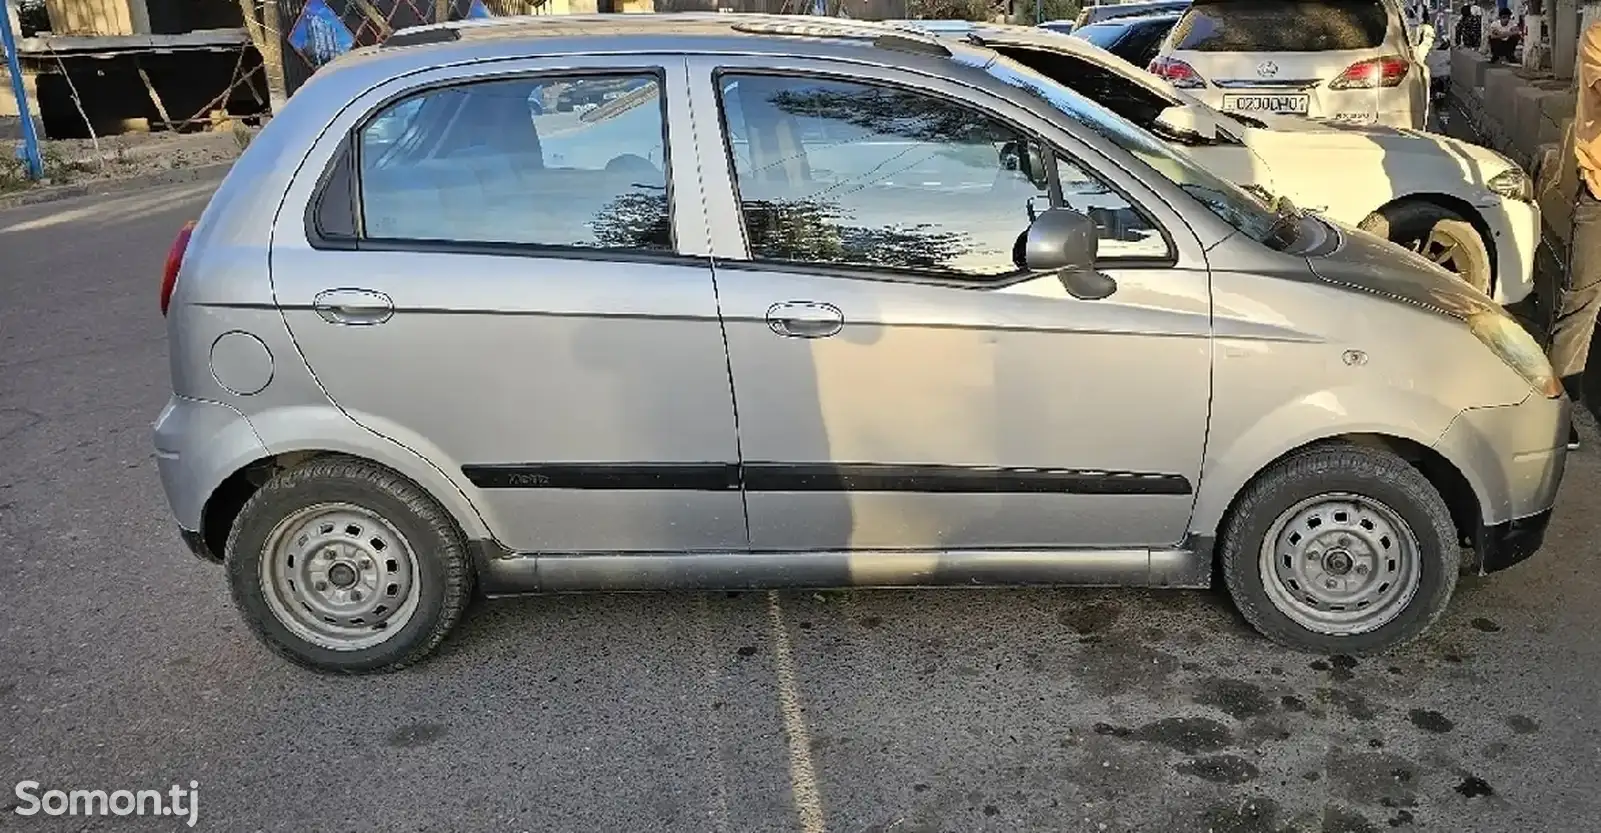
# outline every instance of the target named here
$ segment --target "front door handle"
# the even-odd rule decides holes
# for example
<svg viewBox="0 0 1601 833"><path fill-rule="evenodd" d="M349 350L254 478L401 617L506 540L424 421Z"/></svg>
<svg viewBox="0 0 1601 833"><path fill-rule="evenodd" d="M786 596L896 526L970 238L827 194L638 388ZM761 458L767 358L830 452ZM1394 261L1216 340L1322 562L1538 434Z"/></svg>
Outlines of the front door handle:
<svg viewBox="0 0 1601 833"><path fill-rule="evenodd" d="M380 292L362 289L331 289L318 293L313 300L313 308L324 320L334 324L351 325L372 325L384 323L393 316L394 306L390 297Z"/></svg>
<svg viewBox="0 0 1601 833"><path fill-rule="evenodd" d="M806 338L823 338L835 335L844 328L844 314L836 307L827 303L807 301L793 301L774 304L767 311L766 320L771 330L780 336Z"/></svg>

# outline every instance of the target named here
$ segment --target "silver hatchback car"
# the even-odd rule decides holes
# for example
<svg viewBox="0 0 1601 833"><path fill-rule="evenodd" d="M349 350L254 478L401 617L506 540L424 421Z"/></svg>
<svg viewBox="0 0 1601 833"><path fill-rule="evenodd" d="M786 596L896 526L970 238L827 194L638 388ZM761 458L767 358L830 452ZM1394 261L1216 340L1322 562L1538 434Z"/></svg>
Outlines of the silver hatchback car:
<svg viewBox="0 0 1601 833"><path fill-rule="evenodd" d="M163 287L174 394L154 427L163 484L183 537L199 557L225 563L234 598L256 635L285 658L317 669L353 672L396 668L428 656L457 624L471 595L586 590L1053 584L1227 589L1247 621L1280 643L1312 651L1375 652L1419 635L1444 610L1460 573L1500 571L1538 550L1565 466L1570 406L1536 343L1491 301L1417 255L1282 204L1270 207L1098 105L993 51L871 24L730 14L514 19L413 29L325 66L257 137L170 257Z"/></svg>

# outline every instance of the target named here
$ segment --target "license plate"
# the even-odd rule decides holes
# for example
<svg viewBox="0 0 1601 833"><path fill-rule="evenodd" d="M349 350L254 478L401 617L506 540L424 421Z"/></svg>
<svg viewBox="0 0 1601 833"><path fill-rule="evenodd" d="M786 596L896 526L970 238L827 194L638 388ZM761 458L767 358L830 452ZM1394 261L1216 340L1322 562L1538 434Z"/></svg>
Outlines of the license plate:
<svg viewBox="0 0 1601 833"><path fill-rule="evenodd" d="M1305 114L1309 106L1309 96L1305 94L1260 94L1256 95L1225 95L1223 101L1224 109L1245 112L1286 113Z"/></svg>

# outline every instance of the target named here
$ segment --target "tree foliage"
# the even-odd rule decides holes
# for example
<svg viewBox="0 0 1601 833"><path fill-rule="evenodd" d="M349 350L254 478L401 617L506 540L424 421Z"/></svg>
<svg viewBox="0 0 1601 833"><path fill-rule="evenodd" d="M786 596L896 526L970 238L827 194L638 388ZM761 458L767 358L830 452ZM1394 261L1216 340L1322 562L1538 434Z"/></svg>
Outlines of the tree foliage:
<svg viewBox="0 0 1601 833"><path fill-rule="evenodd" d="M1042 21L1072 19L1076 18L1082 7L1080 0L1016 0L1013 10L1013 16L1016 23L1031 24L1037 20ZM1036 2L1043 2L1043 14L1036 18Z"/></svg>

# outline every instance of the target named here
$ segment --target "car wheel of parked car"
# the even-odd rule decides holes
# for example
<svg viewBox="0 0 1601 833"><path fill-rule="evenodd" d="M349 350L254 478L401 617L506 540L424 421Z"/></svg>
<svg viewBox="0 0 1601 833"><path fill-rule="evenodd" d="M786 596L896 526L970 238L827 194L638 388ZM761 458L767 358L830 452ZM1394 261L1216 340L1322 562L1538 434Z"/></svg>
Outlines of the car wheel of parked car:
<svg viewBox="0 0 1601 833"><path fill-rule="evenodd" d="M1458 578L1461 554L1450 512L1437 491L1419 471L1391 452L1362 446L1330 444L1295 453L1263 472L1244 491L1225 522L1220 543L1223 577L1239 611L1252 626L1275 642L1303 650L1356 654L1386 650L1407 642L1425 631L1445 610Z"/></svg>
<svg viewBox="0 0 1601 833"><path fill-rule="evenodd" d="M234 525L225 551L233 596L253 632L271 649L294 662L318 670L350 673L395 670L424 658L442 642L460 620L472 590L472 573L465 541L450 515L417 485L372 463L343 457L323 457L277 473L247 501Z"/></svg>
<svg viewBox="0 0 1601 833"><path fill-rule="evenodd" d="M1485 242L1471 222L1452 210L1429 202L1413 201L1399 203L1383 208L1364 219L1359 227L1420 254L1460 276L1467 283L1488 294L1491 286L1492 268L1489 252Z"/></svg>

